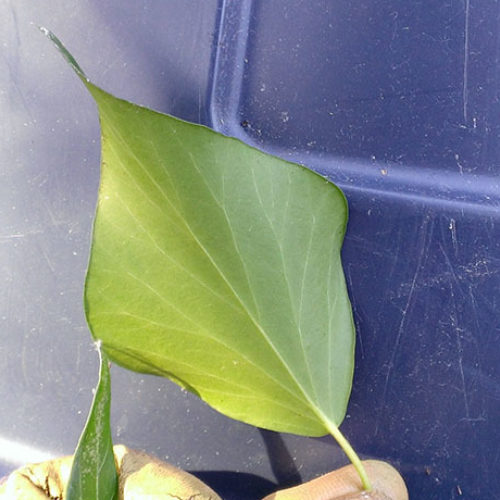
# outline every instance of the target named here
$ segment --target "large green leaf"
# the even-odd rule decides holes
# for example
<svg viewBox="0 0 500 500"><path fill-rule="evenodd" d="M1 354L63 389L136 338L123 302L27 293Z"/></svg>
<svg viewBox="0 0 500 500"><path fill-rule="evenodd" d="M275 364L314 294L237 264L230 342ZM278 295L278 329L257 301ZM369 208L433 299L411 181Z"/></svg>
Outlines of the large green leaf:
<svg viewBox="0 0 500 500"><path fill-rule="evenodd" d="M87 84L99 107L102 130L102 170L97 213L86 287L86 312L91 329L114 361L131 369L168 376L197 393L205 401L227 415L261 427L307 435L326 434L325 419L338 425L343 419L350 391L353 367L354 329L340 258L340 249L348 216L345 197L331 182L299 165L288 163L207 129L130 104Z"/></svg>
<svg viewBox="0 0 500 500"><path fill-rule="evenodd" d="M228 416L269 429L314 436L330 433L343 419L351 389L355 332L339 253L347 221L347 202L339 189L328 180L303 167L266 154L202 126L192 124L119 100L88 82L72 57L65 53L98 104L102 130L102 164L101 181L85 295L87 317L94 337L100 340L112 360L130 369L166 376L198 394L205 401Z"/></svg>

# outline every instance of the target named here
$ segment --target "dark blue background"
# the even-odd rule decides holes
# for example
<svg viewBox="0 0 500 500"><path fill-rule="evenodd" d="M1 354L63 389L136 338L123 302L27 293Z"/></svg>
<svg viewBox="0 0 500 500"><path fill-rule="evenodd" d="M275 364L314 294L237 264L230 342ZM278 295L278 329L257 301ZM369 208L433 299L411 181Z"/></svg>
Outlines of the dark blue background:
<svg viewBox="0 0 500 500"><path fill-rule="evenodd" d="M20 0L1 4L0 87L1 127L0 174L0 453L3 473L28 460L72 452L86 416L98 369L83 315L81 298L99 171L99 131L95 105L68 66L30 22L47 26L61 38L94 82L119 96L214 128L271 152L308 165L341 185L349 200L351 215L344 251L344 264L358 329L357 364L349 413L342 428L362 456L390 460L404 473L412 499L495 498L500 488L500 213L499 2L492 0L402 1L176 1L101 2L86 0L71 6L61 0L46 6ZM257 499L275 487L305 480L346 462L331 438L309 439L264 432L223 417L165 380L137 375L113 367L113 426L115 441L142 448L187 469L194 470L229 499Z"/></svg>

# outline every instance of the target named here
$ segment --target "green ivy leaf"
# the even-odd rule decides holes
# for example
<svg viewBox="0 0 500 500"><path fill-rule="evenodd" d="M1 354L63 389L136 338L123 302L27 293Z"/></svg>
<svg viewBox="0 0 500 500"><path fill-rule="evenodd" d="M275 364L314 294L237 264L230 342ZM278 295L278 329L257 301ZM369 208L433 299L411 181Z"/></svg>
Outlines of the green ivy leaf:
<svg viewBox="0 0 500 500"><path fill-rule="evenodd" d="M341 191L328 180L303 167L266 154L209 129L120 100L91 84L65 48L59 47L90 90L98 106L102 130L102 162L101 181L85 295L87 318L94 337L100 340L112 360L132 370L166 376L199 395L206 402L228 416L263 428L312 436L334 433L343 419L351 389L355 335L340 255L347 219L347 203Z"/></svg>
<svg viewBox="0 0 500 500"><path fill-rule="evenodd" d="M100 376L87 422L81 436L76 450L65 496L66 500L114 500L117 496L118 481L113 451L110 426L110 377L107 357L99 348L100 358Z"/></svg>
<svg viewBox="0 0 500 500"><path fill-rule="evenodd" d="M222 413L248 423L273 430L313 436L331 433L352 461L366 490L372 488L361 461L338 428L344 417L351 389L354 359L355 332L340 256L347 220L347 203L341 191L331 182L304 167L273 157L211 130L118 99L90 83L77 63L53 34L42 28L82 79L98 105L102 131L102 161L101 180L85 294L87 320L95 338L100 340L112 360L135 371L165 376L193 392Z"/></svg>
<svg viewBox="0 0 500 500"><path fill-rule="evenodd" d="M122 101L87 83L99 107L102 130L102 174L91 255L86 284L86 310L90 327L115 362L134 370L167 376L196 393L216 409L236 419L268 429L317 436L327 433L325 419L337 425L343 420L350 392L353 368L354 330L340 257L340 250L347 219L346 200L338 188L322 177L301 166L273 157L211 130Z"/></svg>

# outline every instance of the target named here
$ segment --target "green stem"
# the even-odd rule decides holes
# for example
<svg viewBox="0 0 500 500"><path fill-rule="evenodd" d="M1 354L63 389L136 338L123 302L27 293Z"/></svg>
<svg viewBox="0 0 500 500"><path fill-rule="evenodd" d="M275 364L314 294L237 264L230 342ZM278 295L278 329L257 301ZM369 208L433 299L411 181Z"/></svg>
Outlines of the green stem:
<svg viewBox="0 0 500 500"><path fill-rule="evenodd" d="M330 421L325 417L322 418L323 422L331 434L335 439L352 463L358 473L364 490L367 491L371 491L372 487L364 466L362 462L350 444L340 431L337 426Z"/></svg>

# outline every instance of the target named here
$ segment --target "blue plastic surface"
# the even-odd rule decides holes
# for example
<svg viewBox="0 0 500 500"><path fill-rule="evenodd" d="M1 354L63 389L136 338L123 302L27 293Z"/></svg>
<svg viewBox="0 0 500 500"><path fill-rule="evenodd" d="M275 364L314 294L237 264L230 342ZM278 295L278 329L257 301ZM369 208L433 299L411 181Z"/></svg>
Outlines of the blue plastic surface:
<svg viewBox="0 0 500 500"><path fill-rule="evenodd" d="M2 22L0 72L1 135L5 146L0 151L0 474L34 457L72 453L88 411L97 374L97 362L84 321L81 298L99 171L99 131L95 105L70 69L30 22L51 28L69 48L95 83L123 98L211 126L265 150L307 165L339 183L348 197L351 213L343 257L358 330L357 363L349 414L341 428L362 456L389 460L402 471L413 499L497 498L500 487L500 229L500 6L496 0L430 1L361 0L356 2L310 0L129 2L91 0L73 5L58 0L46 6L22 0L0 4ZM309 439L261 431L223 417L163 379L138 375L113 367L113 428L115 441L146 450L196 473L219 490L225 499L255 500L278 487L306 480L346 462L331 438Z"/></svg>
<svg viewBox="0 0 500 500"><path fill-rule="evenodd" d="M344 263L359 333L354 389L345 430L361 453L394 461L404 473L412 498L497 498L500 488L500 307L500 209L499 7L497 2L411 2L370 0L365 2L282 1L226 4L212 103L214 127L280 155L306 164L337 182L348 195L351 217L344 252Z"/></svg>

